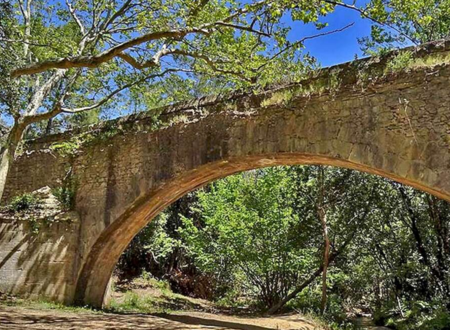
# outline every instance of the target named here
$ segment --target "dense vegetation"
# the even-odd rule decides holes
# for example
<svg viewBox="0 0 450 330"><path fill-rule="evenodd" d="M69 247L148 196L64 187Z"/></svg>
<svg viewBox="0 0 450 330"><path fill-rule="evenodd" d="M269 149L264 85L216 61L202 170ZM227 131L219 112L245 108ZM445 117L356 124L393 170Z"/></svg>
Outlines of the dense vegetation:
<svg viewBox="0 0 450 330"><path fill-rule="evenodd" d="M450 325L450 249L450 205L429 195L382 178L344 169L300 166L263 169L232 176L214 183L181 200L157 218L137 237L119 263L119 271L125 274L132 260L147 260L139 267L152 271L157 277L170 279L174 289L179 290L179 273L183 273L184 284L191 283L181 292L197 296L207 292L207 297L226 305L249 305L262 310L267 310L278 304L293 291L298 292L285 308L320 314L322 297L321 270L324 260L324 243L321 211L325 215L331 248L330 261L326 283L328 297L324 317L342 327L349 315L363 312L373 314L379 323L395 326L399 329L449 329ZM195 284L203 286L203 290L194 291Z"/></svg>

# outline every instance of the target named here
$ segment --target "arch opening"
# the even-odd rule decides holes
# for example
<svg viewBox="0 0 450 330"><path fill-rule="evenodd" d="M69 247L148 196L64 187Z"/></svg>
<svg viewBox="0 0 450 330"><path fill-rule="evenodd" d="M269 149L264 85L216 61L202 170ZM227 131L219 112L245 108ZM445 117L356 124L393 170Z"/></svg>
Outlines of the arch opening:
<svg viewBox="0 0 450 330"><path fill-rule="evenodd" d="M178 176L168 181L137 200L115 221L104 231L95 243L82 270L78 279L75 300L76 304L89 305L100 307L104 304L111 275L120 256L127 247L135 235L168 206L186 194L216 180L241 172L275 166L308 165L319 165L339 167L377 175L423 191L450 202L450 197L440 191L421 182L408 179L395 173L373 168L362 164L340 159L304 154L277 154L273 155L252 156L213 162Z"/></svg>

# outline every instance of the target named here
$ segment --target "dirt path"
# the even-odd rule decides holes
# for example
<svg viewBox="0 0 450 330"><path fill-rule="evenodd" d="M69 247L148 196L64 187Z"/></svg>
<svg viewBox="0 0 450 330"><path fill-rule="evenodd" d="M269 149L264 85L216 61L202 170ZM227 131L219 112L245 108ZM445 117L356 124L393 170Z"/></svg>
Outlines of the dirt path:
<svg viewBox="0 0 450 330"><path fill-rule="evenodd" d="M123 329L172 330L203 330L207 329L224 330L234 329L257 330L269 330L273 329L286 330L310 330L319 329L313 324L294 315L274 318L245 318L197 312L190 313L162 314L147 315L143 314L121 314L72 312L57 310L41 310L19 307L0 306L0 329L43 329L50 330L81 329Z"/></svg>

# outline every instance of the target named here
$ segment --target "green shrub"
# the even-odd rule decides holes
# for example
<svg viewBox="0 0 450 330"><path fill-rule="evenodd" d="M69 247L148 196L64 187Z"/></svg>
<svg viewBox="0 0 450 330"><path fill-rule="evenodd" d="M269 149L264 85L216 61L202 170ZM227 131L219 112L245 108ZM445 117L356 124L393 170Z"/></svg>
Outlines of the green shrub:
<svg viewBox="0 0 450 330"><path fill-rule="evenodd" d="M415 301L405 308L404 317L392 312L377 312L374 316L377 325L383 325L398 330L450 330L450 312L444 309L442 303L435 302L431 303L420 301Z"/></svg>
<svg viewBox="0 0 450 330"><path fill-rule="evenodd" d="M393 73L404 70L406 68L412 63L413 59L413 55L411 51L405 51L407 52L402 52L389 61L387 65L386 70L388 73Z"/></svg>
<svg viewBox="0 0 450 330"><path fill-rule="evenodd" d="M11 211L16 212L27 210L35 207L39 205L39 201L36 196L33 195L28 193L18 196L14 197L7 208Z"/></svg>
<svg viewBox="0 0 450 330"><path fill-rule="evenodd" d="M420 328L422 330L450 330L450 312L448 311L441 310L434 314L433 316L429 317L425 320Z"/></svg>
<svg viewBox="0 0 450 330"><path fill-rule="evenodd" d="M216 305L220 307L227 308L241 308L248 305L252 302L250 299L243 299L241 296L241 292L234 290L231 289L227 291L226 290L225 294L216 301Z"/></svg>
<svg viewBox="0 0 450 330"><path fill-rule="evenodd" d="M171 291L170 285L167 281L161 280L159 280L153 277L153 275L149 272L144 270L140 276L143 281L147 284L155 288L157 288L164 292L169 291Z"/></svg>
<svg viewBox="0 0 450 330"><path fill-rule="evenodd" d="M68 187L64 186L66 187L60 187L52 189L52 193L61 204L64 209L67 210L72 210L74 206L75 196L75 189L72 187Z"/></svg>
<svg viewBox="0 0 450 330"><path fill-rule="evenodd" d="M140 305L140 299L137 293L131 292L127 292L125 297L125 301L124 304L127 308L128 309L134 309L139 307Z"/></svg>

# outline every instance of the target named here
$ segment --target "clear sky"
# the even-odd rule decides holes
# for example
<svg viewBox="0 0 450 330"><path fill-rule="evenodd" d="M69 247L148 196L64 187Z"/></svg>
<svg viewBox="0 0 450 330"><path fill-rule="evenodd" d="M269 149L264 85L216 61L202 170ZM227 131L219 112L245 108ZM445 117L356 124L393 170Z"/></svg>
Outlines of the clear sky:
<svg viewBox="0 0 450 330"><path fill-rule="evenodd" d="M354 25L342 32L337 33L311 40L307 40L305 43L307 51L318 59L322 66L328 66L353 60L355 55L362 56L361 50L357 40L358 38L370 35L370 29L371 23L369 20L361 18L358 12L339 7L331 14L322 19L323 22L327 22L330 25L321 32L339 29L353 22ZM292 22L286 19L286 24L294 27L289 37L293 41L298 40L306 36L317 34L316 28L311 25L302 25L297 22ZM359 0L356 5L363 5L368 1L364 0Z"/></svg>

